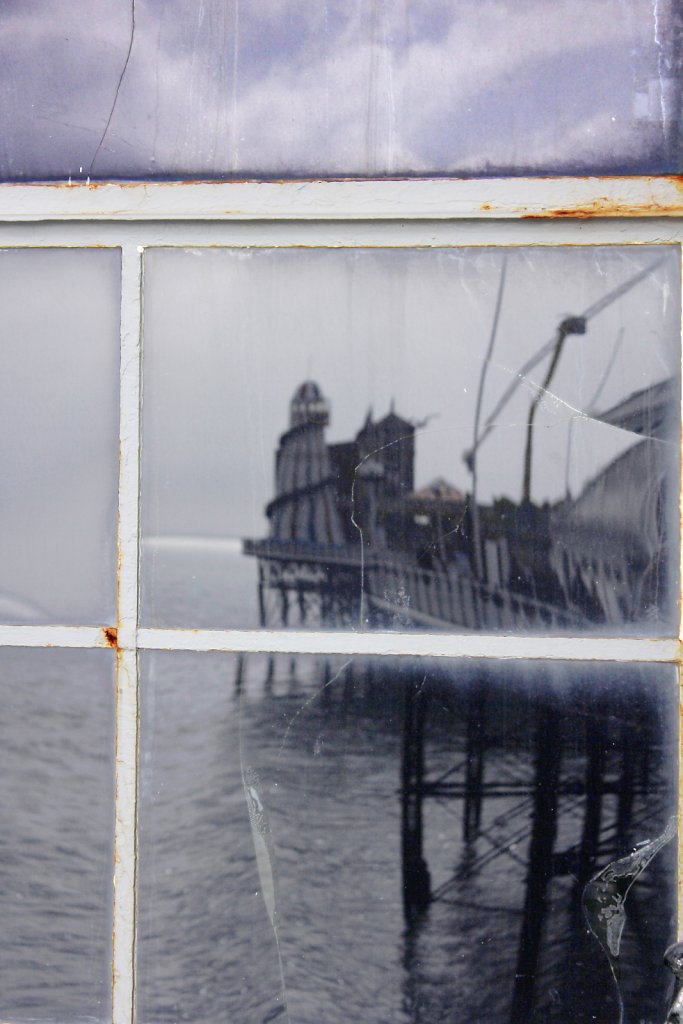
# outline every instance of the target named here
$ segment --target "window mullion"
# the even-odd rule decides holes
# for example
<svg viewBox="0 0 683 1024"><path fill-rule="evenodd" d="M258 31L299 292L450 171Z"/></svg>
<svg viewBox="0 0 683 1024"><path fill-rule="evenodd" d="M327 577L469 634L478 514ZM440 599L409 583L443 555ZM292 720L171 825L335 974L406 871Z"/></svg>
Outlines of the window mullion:
<svg viewBox="0 0 683 1024"><path fill-rule="evenodd" d="M136 641L138 594L138 557L140 442L142 250L134 245L122 248L121 321L119 532L117 656L116 820L115 837L113 959L113 1024L132 1024L134 1009L135 898L136 870L136 814L138 759L138 683Z"/></svg>

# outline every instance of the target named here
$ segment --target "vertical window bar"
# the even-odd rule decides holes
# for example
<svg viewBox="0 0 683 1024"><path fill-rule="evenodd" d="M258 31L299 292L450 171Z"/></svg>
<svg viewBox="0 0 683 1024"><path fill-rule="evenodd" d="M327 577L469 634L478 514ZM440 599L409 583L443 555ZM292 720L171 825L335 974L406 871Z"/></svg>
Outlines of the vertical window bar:
<svg viewBox="0 0 683 1024"><path fill-rule="evenodd" d="M682 386L681 405L681 435L679 439L681 444L681 473L679 481L679 587L679 653L678 657L680 709L679 716L679 778L678 801L678 854L677 858L678 876L678 907L677 934L679 942L683 942L683 388ZM683 383L683 251L679 258L681 278L681 317L680 321L681 337L681 379Z"/></svg>
<svg viewBox="0 0 683 1024"><path fill-rule="evenodd" d="M136 639L138 595L138 554L139 502L142 249L125 245L122 251L121 310L119 522L118 537L118 613L117 632L114 638L117 652L116 812L115 837L113 956L113 1024L131 1024L134 1014L137 753L138 749L138 685Z"/></svg>

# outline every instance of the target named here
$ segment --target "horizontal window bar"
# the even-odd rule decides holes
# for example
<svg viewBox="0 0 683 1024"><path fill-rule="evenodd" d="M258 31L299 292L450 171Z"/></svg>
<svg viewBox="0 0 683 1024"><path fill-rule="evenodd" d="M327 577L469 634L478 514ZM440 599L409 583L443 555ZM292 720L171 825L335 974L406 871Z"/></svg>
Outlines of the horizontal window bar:
<svg viewBox="0 0 683 1024"><path fill-rule="evenodd" d="M292 221L284 219L255 221L198 220L186 221L174 220L169 219L154 221L81 220L29 223L0 221L0 248L136 247L151 248L161 247L186 249L215 247L238 248L424 248L514 246L661 244L677 244L683 241L683 219L669 218L546 219L441 220L387 218L342 221L326 218Z"/></svg>
<svg viewBox="0 0 683 1024"><path fill-rule="evenodd" d="M41 625L0 625L0 646L23 647L99 648L117 648L117 632L116 627Z"/></svg>
<svg viewBox="0 0 683 1024"><path fill-rule="evenodd" d="M679 661L680 645L676 639L579 637L569 636L518 636L498 634L453 634L374 632L369 633L304 631L162 629L142 628L137 630L137 647L144 650L212 651L314 654L393 655L503 659L581 660L670 663ZM0 625L0 646L87 648L117 648L117 631L114 627ZM135 648L119 644L119 649L131 650Z"/></svg>
<svg viewBox="0 0 683 1024"><path fill-rule="evenodd" d="M468 634L464 635L409 633L306 632L302 631L139 629L138 644L141 649L165 650L287 653L298 654L395 655L505 659L584 660L636 662L678 662L680 653L679 641L672 639L573 637L552 637Z"/></svg>
<svg viewBox="0 0 683 1024"><path fill-rule="evenodd" d="M621 177L365 180L258 182L254 181L231 182L107 183L8 184L0 186L0 219L11 221L71 220L92 219L145 220L364 219L537 218L580 218L678 216L683 213L683 185L677 176Z"/></svg>

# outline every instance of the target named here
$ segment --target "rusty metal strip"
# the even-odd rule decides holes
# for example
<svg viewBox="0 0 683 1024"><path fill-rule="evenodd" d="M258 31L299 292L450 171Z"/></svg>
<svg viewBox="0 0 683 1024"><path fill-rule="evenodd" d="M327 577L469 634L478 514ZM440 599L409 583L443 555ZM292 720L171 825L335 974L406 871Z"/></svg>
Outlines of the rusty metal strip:
<svg viewBox="0 0 683 1024"><path fill-rule="evenodd" d="M120 455L118 557L118 623L115 637L117 656L116 806L114 884L113 970L113 1024L132 1024L134 1017L135 942L138 744L138 684L136 640L138 593L138 569L141 343L142 252L134 246L122 249L120 401Z"/></svg>
<svg viewBox="0 0 683 1024"><path fill-rule="evenodd" d="M137 182L10 184L0 185L0 220L8 222L62 220L197 220L422 219L435 220L454 219L539 218L680 217L683 213L683 182L680 176L625 177L348 180L325 181Z"/></svg>

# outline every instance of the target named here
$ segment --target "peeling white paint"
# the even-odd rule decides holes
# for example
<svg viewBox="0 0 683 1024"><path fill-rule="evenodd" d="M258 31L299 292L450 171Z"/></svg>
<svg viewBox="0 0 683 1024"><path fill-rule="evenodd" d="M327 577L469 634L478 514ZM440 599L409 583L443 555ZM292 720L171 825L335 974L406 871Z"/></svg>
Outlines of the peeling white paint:
<svg viewBox="0 0 683 1024"><path fill-rule="evenodd" d="M0 220L8 222L55 220L208 220L374 220L523 219L529 217L677 217L683 215L683 186L678 176L657 177L444 179L386 180L198 182L0 185Z"/></svg>

